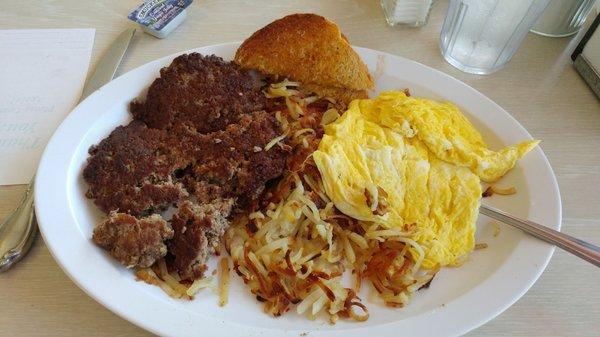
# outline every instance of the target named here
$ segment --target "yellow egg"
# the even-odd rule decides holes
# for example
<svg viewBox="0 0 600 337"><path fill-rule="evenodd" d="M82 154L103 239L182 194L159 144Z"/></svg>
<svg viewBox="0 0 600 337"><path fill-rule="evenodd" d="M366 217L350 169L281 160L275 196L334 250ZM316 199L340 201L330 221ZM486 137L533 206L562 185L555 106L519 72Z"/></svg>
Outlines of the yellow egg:
<svg viewBox="0 0 600 337"><path fill-rule="evenodd" d="M406 237L417 242L424 252L422 266L426 268L458 264L463 257L473 249L475 228L481 194L480 180L496 181L515 165L516 161L535 146L538 142L530 141L496 152L488 149L481 136L463 114L454 105L421 98L407 97L403 92L391 91L382 94L375 99L356 100L351 103L348 110L336 121L326 126L325 134L313 156L322 177L326 192L340 211L359 220L377 223L384 227L401 229ZM421 254L413 247L411 252L417 260Z"/></svg>
<svg viewBox="0 0 600 337"><path fill-rule="evenodd" d="M432 100L414 97L408 97L404 92L390 91L381 94L375 101L364 100L360 103L360 108L368 119L406 135L407 125L410 125L412 131L417 133L417 137L439 158L450 163L470 168L475 173L485 182L494 182L506 174L509 170L513 168L517 161L537 145L540 141L526 141L516 145L507 147L497 152L488 149L481 135L455 105L447 102L437 102Z"/></svg>

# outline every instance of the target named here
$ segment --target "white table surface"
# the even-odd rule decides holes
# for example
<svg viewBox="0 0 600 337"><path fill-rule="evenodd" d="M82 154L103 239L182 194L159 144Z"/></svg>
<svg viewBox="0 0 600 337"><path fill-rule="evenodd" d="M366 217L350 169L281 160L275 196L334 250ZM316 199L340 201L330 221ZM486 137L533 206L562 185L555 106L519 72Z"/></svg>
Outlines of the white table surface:
<svg viewBox="0 0 600 337"><path fill-rule="evenodd" d="M447 5L443 0L434 7L429 24L422 28L393 28L386 25L378 0L349 1L305 0L289 2L281 1L197 1L189 8L187 21L166 39L162 40L140 33L136 34L117 75L162 56L204 45L243 40L252 32L278 17L295 12L314 12L325 16L338 23L352 44L385 51L414 60L447 73L469 84L501 105L521 122L535 138L542 139L542 147L549 159L558 178L563 202L563 231L600 245L600 102L573 68L569 56L578 38L552 39L530 34L506 68L490 76L476 76L462 73L444 62L439 53L438 36ZM149 334L115 315L94 301L73 284L53 260L42 240L38 239L27 257L8 273L0 274L0 336L144 336ZM473 336L600 336L600 270L564 252L557 250L546 271L526 295L500 316L469 334ZM138 4L138 0L103 1L93 0L31 1L3 1L0 7L0 29L33 28L96 28L96 36L92 58L92 68L114 38L125 28L131 25L125 17ZM18 203L25 186L1 186L0 191L0 220Z"/></svg>

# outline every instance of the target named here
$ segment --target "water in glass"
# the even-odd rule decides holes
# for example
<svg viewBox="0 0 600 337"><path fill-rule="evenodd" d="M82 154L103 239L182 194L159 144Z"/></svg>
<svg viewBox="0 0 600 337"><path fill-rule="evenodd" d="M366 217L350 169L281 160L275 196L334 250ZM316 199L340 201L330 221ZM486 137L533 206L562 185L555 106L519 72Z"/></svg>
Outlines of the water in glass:
<svg viewBox="0 0 600 337"><path fill-rule="evenodd" d="M476 74L488 74L500 69L509 61L536 20L551 0L452 0L441 31L440 44L442 54L449 63L463 71Z"/></svg>

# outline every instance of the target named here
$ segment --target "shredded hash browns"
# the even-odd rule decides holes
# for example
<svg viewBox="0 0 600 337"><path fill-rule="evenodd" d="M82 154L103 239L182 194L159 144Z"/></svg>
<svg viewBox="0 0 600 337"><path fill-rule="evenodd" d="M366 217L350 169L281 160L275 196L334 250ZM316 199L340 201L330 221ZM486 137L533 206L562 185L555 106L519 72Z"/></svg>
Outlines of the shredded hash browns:
<svg viewBox="0 0 600 337"><path fill-rule="evenodd" d="M322 125L333 122L340 114L334 103L322 105L317 113L311 106L320 99L313 96L306 96L298 89L299 83L286 81L270 86L266 96L273 98L280 97L285 103L285 108L275 114L286 134L274 139L273 145L286 146L281 140L286 139L292 153L286 173L271 195L271 201L263 210L252 213L229 230L225 237L225 245L233 260L235 270L259 301L264 302L265 311L274 316L279 316L293 308L299 313L313 319L324 312L333 324L339 317L362 321L369 318L368 309L357 295L365 278L370 281L385 304L394 307L401 307L408 303L412 293L429 283L436 272L419 273L419 261L414 261L408 251L409 246L418 246L399 230L378 228L370 224L358 221L339 212L328 198L322 185L321 178L311 156L318 145L323 132ZM344 282L344 275L352 274L353 282Z"/></svg>

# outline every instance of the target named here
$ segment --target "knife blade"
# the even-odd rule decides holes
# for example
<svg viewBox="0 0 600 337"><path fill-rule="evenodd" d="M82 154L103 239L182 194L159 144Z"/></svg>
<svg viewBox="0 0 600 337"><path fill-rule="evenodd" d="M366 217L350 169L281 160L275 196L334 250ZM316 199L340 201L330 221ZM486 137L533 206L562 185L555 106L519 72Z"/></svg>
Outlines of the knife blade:
<svg viewBox="0 0 600 337"><path fill-rule="evenodd" d="M29 184L24 196L18 207L0 224L0 273L7 270L25 256L28 252L35 238L37 231L37 226L33 203L33 190L35 177L34 176ZM123 31L109 47L107 51L98 62L97 66L92 74L85 83L80 100L81 101L104 85L112 80L133 36L134 36L136 29L133 28Z"/></svg>
<svg viewBox="0 0 600 337"><path fill-rule="evenodd" d="M104 85L112 80L136 30L135 28L130 28L122 32L113 42L109 47L107 51L99 61L94 71L85 84L83 90L80 100L81 101Z"/></svg>

